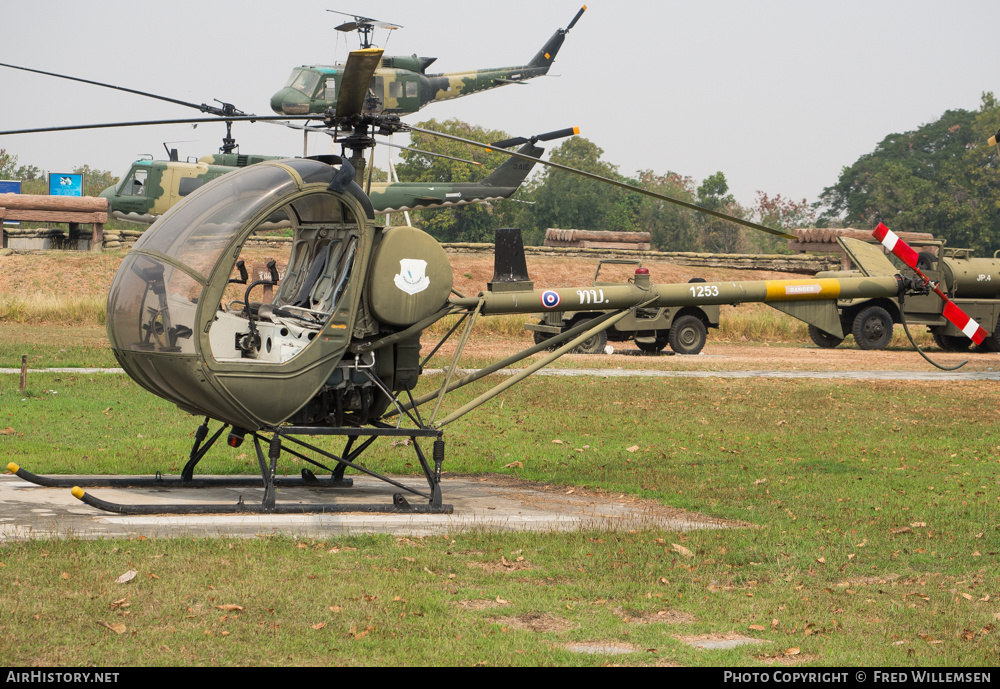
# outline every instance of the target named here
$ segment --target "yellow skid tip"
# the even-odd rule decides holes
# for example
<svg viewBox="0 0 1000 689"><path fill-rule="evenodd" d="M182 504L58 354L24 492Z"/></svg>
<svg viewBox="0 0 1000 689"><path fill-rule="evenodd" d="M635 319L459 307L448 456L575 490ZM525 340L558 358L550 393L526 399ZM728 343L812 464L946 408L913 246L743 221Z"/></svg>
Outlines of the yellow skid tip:
<svg viewBox="0 0 1000 689"><path fill-rule="evenodd" d="M84 495L85 495L85 491L76 485L71 491L72 495L78 499L82 500Z"/></svg>
<svg viewBox="0 0 1000 689"><path fill-rule="evenodd" d="M988 142L989 146L995 146L997 143L997 136L993 136L988 139Z"/></svg>
<svg viewBox="0 0 1000 689"><path fill-rule="evenodd" d="M574 135L578 135L580 131L579 127L574 126L573 129L573 131Z"/></svg>
<svg viewBox="0 0 1000 689"><path fill-rule="evenodd" d="M9 462L7 466L7 470L12 473L16 473L19 469L19 465L13 462Z"/></svg>

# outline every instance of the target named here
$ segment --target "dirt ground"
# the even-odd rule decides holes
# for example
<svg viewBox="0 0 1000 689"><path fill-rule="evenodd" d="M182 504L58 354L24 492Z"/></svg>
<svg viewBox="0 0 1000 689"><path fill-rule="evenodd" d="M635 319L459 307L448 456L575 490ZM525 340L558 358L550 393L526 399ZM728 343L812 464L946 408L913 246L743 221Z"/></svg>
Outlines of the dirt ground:
<svg viewBox="0 0 1000 689"><path fill-rule="evenodd" d="M759 342L733 343L714 341L710 339L702 353L696 356L673 355L667 350L658 356L641 353L632 342L611 343L615 350L611 355L567 355L558 361L561 367L613 369L617 368L694 371L725 370L761 371L766 370L810 371L906 371L923 372L937 370L912 349L895 349L883 351L864 351L846 344L832 350L821 349L810 342L773 345ZM944 353L937 349L926 352L932 359L950 367L968 360L961 372L1000 371L1000 354L975 352L961 353ZM531 338L472 338L464 353L467 357L500 358L531 345ZM454 351L446 344L441 351L446 354ZM431 342L428 337L424 342L425 347Z"/></svg>
<svg viewBox="0 0 1000 689"><path fill-rule="evenodd" d="M0 293L42 294L78 296L95 292L107 293L124 253L57 252L52 251L17 254L0 258ZM588 258L561 258L537 257L528 255L527 259L528 271L536 289L590 285L598 262ZM704 269L653 261L644 261L654 283L686 282L693 277L700 277L710 281L800 278L804 276L773 272L710 268ZM454 278L454 288L464 294L472 295L485 290L493 275L493 254L450 254ZM602 280L623 281L635 273L632 266L613 266L609 271L602 270ZM262 260L268 252L263 249L248 249L243 254L252 261Z"/></svg>

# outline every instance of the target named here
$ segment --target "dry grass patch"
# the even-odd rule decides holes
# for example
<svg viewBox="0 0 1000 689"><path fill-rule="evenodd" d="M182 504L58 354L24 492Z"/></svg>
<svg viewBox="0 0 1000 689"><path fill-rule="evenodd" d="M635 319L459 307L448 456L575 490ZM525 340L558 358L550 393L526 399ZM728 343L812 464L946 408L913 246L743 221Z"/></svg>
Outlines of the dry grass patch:
<svg viewBox="0 0 1000 689"><path fill-rule="evenodd" d="M674 610L666 610L632 613L631 611L626 612L619 608L615 612L626 624L684 624L696 622L695 616L686 612Z"/></svg>
<svg viewBox="0 0 1000 689"><path fill-rule="evenodd" d="M784 666L792 666L801 664L818 662L821 657L817 654L801 654L800 650L796 647L787 649L785 651L774 654L755 656L756 660L768 665L772 665L776 664Z"/></svg>
<svg viewBox="0 0 1000 689"><path fill-rule="evenodd" d="M597 655L602 654L613 654L636 653L643 652L643 649L634 645L615 641L592 641L590 642L576 642L567 644L563 647L569 651L579 653L584 653Z"/></svg>
<svg viewBox="0 0 1000 689"><path fill-rule="evenodd" d="M481 570L492 573L499 572L512 572L532 569L531 565L520 556L514 560L507 560L506 556L501 556L500 562L488 562L472 561L467 563L467 567Z"/></svg>
<svg viewBox="0 0 1000 689"><path fill-rule="evenodd" d="M527 613L523 615L494 618L492 621L506 628L539 632L561 633L574 629L577 625L565 619L546 613Z"/></svg>
<svg viewBox="0 0 1000 689"><path fill-rule="evenodd" d="M482 599L476 599L472 600L466 600L456 601L455 605L463 611L479 611L501 607L509 605L509 601L501 602L496 600Z"/></svg>

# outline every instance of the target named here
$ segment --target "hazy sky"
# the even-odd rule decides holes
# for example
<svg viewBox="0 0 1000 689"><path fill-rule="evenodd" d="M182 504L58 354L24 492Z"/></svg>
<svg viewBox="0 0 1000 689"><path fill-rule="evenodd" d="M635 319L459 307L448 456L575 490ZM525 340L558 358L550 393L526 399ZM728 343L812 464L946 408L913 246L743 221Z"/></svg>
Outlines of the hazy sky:
<svg viewBox="0 0 1000 689"><path fill-rule="evenodd" d="M456 118L520 136L575 125L626 175L645 168L703 178L721 169L740 202L751 203L757 190L812 202L841 172L890 133L914 129L953 108L977 109L982 91L1000 90L995 1L957 0L949 3L909 0L631 2L595 0L563 45L550 76L427 107L406 121ZM386 0L378 3L332 0L154 2L111 0L89 3L49 0L43 3L4 2L0 62L58 72L201 103L221 98L248 112L270 115L269 100L295 66L342 60L358 40L333 30L342 18L325 9L364 13L404 26L389 37L387 53L439 57L429 72L524 64L558 27L565 27L581 5L574 0L478 2ZM0 129L195 116L196 111L111 90L0 68ZM0 147L43 169L65 172L83 163L121 175L140 153L164 156L163 141L172 141L184 158L217 151L225 127L202 124L0 137ZM236 124L235 131L243 153L300 155L302 135L275 126ZM313 135L309 153L329 152L325 137Z"/></svg>

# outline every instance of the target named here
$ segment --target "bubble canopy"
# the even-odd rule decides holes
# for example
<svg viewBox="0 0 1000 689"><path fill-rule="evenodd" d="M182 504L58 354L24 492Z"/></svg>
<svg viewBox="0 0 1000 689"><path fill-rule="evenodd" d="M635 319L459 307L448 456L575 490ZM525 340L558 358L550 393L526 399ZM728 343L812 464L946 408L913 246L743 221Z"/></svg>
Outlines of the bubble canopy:
<svg viewBox="0 0 1000 689"><path fill-rule="evenodd" d="M316 160L291 159L255 164L220 177L188 196L149 228L125 258L112 284L107 307L107 330L113 351L127 373L143 387L192 413L209 416L248 429L277 424L310 399L346 351L363 280L350 278L365 274L375 232L371 202L352 181L342 193L328 189L340 168ZM250 275L245 287L233 273L247 240L266 232L282 278L276 285L266 273Z"/></svg>

